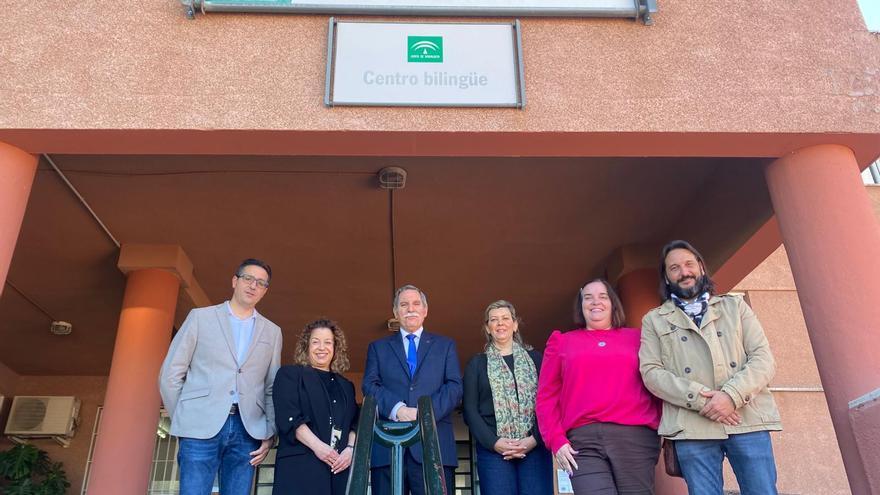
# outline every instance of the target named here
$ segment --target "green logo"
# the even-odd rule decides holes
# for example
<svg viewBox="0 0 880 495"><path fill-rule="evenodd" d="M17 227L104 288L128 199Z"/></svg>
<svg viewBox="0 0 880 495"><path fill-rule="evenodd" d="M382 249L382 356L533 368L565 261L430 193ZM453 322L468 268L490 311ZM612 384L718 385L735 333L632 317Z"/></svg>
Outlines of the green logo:
<svg viewBox="0 0 880 495"><path fill-rule="evenodd" d="M407 61L421 63L443 63L443 39L439 36L408 36L408 52Z"/></svg>

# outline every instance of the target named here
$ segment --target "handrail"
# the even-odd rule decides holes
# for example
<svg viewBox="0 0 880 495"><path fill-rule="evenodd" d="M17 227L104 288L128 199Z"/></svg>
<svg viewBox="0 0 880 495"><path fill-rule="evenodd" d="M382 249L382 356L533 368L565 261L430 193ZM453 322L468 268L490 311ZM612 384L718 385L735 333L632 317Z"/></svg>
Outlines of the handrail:
<svg viewBox="0 0 880 495"><path fill-rule="evenodd" d="M373 442L377 441L391 449L391 475L393 495L403 495L403 457L405 448L422 442L423 460L422 465L425 483L425 494L430 495L447 495L445 479L435 419L432 404L429 396L419 397L417 420L408 422L377 420L378 413L375 396L367 396L364 400L358 425L353 457L346 491L346 495L366 495L370 472L370 460Z"/></svg>

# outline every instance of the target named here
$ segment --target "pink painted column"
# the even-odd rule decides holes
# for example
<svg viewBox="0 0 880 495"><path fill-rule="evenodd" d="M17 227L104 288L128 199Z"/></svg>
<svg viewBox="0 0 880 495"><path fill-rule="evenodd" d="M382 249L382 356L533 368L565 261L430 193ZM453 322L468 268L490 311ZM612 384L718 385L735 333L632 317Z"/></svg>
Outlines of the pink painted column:
<svg viewBox="0 0 880 495"><path fill-rule="evenodd" d="M616 290L623 304L626 318L626 325L635 328L640 328L644 316L647 312L661 304L658 291L659 285L659 276L656 268L640 268L626 273L618 278L616 282Z"/></svg>
<svg viewBox="0 0 880 495"><path fill-rule="evenodd" d="M880 427L880 414L857 422L851 421L850 402L877 390L880 385L880 229L860 176L857 163L851 150L837 145L819 145L799 150L777 160L766 168L766 178L794 278L852 493L856 495L880 494L880 457L860 456L860 449Z"/></svg>
<svg viewBox="0 0 880 495"><path fill-rule="evenodd" d="M10 145L0 142L0 294L2 294L8 272L33 182L38 161L37 157Z"/></svg>
<svg viewBox="0 0 880 495"><path fill-rule="evenodd" d="M659 284L659 274L655 268L640 268L628 272L619 277L616 282L616 289L623 305L627 327L641 328L642 319L647 312L661 304L658 292ZM655 495L688 495L687 487L683 479L668 476L665 471L665 464L661 455L655 470Z"/></svg>
<svg viewBox="0 0 880 495"><path fill-rule="evenodd" d="M97 436L93 466L89 482L89 495L143 495L147 491L150 477L151 459L154 448L161 401L157 383L159 371L170 341L180 282L177 276L169 271L153 268L128 272L126 285L102 416Z"/></svg>

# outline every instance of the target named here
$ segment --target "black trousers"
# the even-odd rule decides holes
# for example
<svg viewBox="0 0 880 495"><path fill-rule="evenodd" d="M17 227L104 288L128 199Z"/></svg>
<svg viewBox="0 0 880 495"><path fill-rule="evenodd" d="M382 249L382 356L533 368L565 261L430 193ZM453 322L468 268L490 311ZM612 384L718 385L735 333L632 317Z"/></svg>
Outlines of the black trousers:
<svg viewBox="0 0 880 495"><path fill-rule="evenodd" d="M425 488L422 464L417 462L407 449L404 455L404 480L403 494L420 495L425 495ZM392 495L391 469L390 466L371 468L371 491L372 495ZM444 466L444 473L447 491L448 495L454 495L454 467Z"/></svg>
<svg viewBox="0 0 880 495"><path fill-rule="evenodd" d="M579 453L574 456L578 469L570 476L575 495L652 495L654 491L654 469L659 457L660 447L660 439L655 430L644 426L630 426L611 423L593 423L570 430L567 435L573 449Z"/></svg>

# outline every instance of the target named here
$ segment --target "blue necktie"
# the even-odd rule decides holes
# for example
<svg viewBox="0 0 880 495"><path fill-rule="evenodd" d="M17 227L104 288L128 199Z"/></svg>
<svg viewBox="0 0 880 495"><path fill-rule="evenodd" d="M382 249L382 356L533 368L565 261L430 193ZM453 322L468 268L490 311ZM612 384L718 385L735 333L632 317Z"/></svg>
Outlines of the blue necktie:
<svg viewBox="0 0 880 495"><path fill-rule="evenodd" d="M408 344L407 357L407 361L409 369L410 376L413 377L417 366L417 351L415 341L415 334L409 334L405 337L409 340Z"/></svg>

